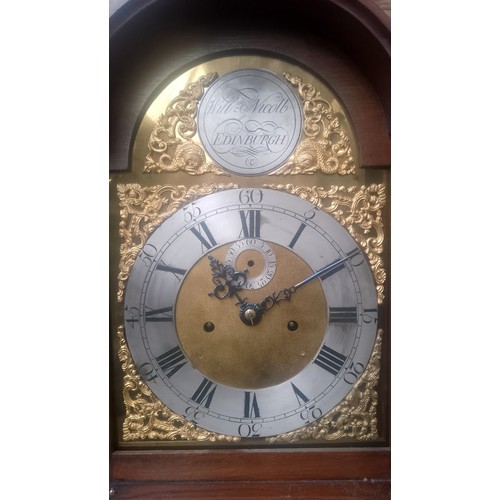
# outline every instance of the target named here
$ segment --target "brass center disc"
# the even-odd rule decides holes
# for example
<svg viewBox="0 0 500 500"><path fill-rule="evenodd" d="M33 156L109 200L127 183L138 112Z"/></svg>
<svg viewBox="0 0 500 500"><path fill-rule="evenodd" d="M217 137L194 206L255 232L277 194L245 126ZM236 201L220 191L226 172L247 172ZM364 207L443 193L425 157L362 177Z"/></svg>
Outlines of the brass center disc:
<svg viewBox="0 0 500 500"><path fill-rule="evenodd" d="M175 323L180 343L191 364L212 381L241 389L259 389L279 384L295 376L314 359L321 346L327 325L327 305L320 279L312 280L294 293L289 302L279 302L264 313L260 321L253 326L245 324L239 317L240 308L236 296L221 299L208 295L214 288L209 260L206 255L197 262L185 276L179 292L175 308ZM276 273L267 285L256 290L239 290L239 297L249 303L259 303L266 296L297 283L315 272L300 257L284 247L269 243L276 256ZM212 250L211 255L222 262L230 244ZM298 325L291 329L290 324Z"/></svg>

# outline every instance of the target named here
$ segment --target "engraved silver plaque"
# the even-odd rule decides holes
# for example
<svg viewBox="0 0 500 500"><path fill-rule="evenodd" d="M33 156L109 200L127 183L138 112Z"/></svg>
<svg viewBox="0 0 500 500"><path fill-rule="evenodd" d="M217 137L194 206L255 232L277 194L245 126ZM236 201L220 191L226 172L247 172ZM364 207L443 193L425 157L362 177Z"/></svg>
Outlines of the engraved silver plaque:
<svg viewBox="0 0 500 500"><path fill-rule="evenodd" d="M302 125L301 107L298 99L290 87L274 73L260 69L243 69L227 73L218 79L207 91L201 100L199 108L198 129L200 139L206 151L216 163L226 170L241 175L260 175L271 171L283 164L294 151L301 137Z"/></svg>

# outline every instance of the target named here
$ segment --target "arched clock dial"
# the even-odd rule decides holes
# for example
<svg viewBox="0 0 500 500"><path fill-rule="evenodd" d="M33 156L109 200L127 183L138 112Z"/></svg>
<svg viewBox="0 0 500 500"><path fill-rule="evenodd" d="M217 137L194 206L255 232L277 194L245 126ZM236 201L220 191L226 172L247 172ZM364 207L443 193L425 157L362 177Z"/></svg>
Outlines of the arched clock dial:
<svg viewBox="0 0 500 500"><path fill-rule="evenodd" d="M244 437L271 436L299 428L319 418L340 403L350 391L366 367L375 342L377 321L377 295L370 267L363 252L344 228L331 216L299 197L272 189L244 188L224 191L202 197L166 219L151 235L138 255L129 276L125 296L125 333L131 355L144 381L168 408L203 428L223 434Z"/></svg>

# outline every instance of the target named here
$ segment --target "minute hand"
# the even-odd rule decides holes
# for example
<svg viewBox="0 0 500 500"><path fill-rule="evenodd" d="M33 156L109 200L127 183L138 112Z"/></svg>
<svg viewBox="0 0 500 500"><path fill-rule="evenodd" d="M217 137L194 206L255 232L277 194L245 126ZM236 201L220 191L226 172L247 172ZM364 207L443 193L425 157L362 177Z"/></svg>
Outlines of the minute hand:
<svg viewBox="0 0 500 500"><path fill-rule="evenodd" d="M244 317L246 311L250 308L256 311L258 318L255 322L259 321L265 311L269 310L276 304L283 301L290 301L292 294L294 294L298 288L316 278L323 276L328 273L332 273L341 268L345 262L361 252L361 250L357 249L348 254L346 257L336 260L303 280L297 284L273 293L267 296L261 301L255 304L249 304L245 302L239 302L240 308L240 317ZM254 322L251 323L253 326Z"/></svg>
<svg viewBox="0 0 500 500"><path fill-rule="evenodd" d="M296 289L307 283L312 280L325 274L329 272L335 271L340 268L343 267L343 263L358 254L360 252L359 248L345 257L337 260L329 264L323 268L308 277L292 287L292 288Z"/></svg>

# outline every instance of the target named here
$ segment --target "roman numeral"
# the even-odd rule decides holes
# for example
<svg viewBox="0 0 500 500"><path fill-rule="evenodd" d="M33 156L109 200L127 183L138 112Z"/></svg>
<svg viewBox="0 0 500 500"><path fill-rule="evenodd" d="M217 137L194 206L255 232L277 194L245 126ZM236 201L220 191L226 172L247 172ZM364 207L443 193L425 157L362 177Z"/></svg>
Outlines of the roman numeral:
<svg viewBox="0 0 500 500"><path fill-rule="evenodd" d="M291 241L288 246L291 248L293 248L296 243L301 235L306 226L304 223L301 223L301 224L299 228Z"/></svg>
<svg viewBox="0 0 500 500"><path fill-rule="evenodd" d="M343 355L339 353L325 345L324 345L320 351L314 363L327 371L333 375L337 375L345 362L347 358Z"/></svg>
<svg viewBox="0 0 500 500"><path fill-rule="evenodd" d="M300 405L307 403L309 400L309 398L302 393L292 382L291 384L292 388L299 404Z"/></svg>
<svg viewBox="0 0 500 500"><path fill-rule="evenodd" d="M165 264L161 262L157 265L156 269L162 271L169 272L175 275L180 282L181 277L184 276L187 271L188 270L173 267Z"/></svg>
<svg viewBox="0 0 500 500"><path fill-rule="evenodd" d="M166 374L169 379L172 376L181 368L187 363L187 361L180 347L176 345L176 347L170 350L156 358L157 361L160 367Z"/></svg>
<svg viewBox="0 0 500 500"><path fill-rule="evenodd" d="M253 237L260 238L260 230L261 214L259 210L251 210L245 211L241 210L239 211L242 225L242 232L244 237Z"/></svg>
<svg viewBox="0 0 500 500"><path fill-rule="evenodd" d="M357 311L357 307L329 307L329 323L356 323L358 316Z"/></svg>
<svg viewBox="0 0 500 500"><path fill-rule="evenodd" d="M173 306L168 307L160 308L161 309L150 310L146 311L145 316L145 322L172 322L172 312Z"/></svg>
<svg viewBox="0 0 500 500"><path fill-rule="evenodd" d="M204 221L199 224L201 232L194 228L190 228L191 232L195 235L206 249L210 249L217 244L207 225L205 221ZM202 233L203 232L209 241L207 241Z"/></svg>
<svg viewBox="0 0 500 500"><path fill-rule="evenodd" d="M253 392L245 392L244 409L244 418L256 418L260 417L260 411L257 403L256 394Z"/></svg>
<svg viewBox="0 0 500 500"><path fill-rule="evenodd" d="M204 377L203 381L200 385L196 391L191 398L194 401L198 404L205 406L207 409L209 408L217 386L212 382Z"/></svg>

